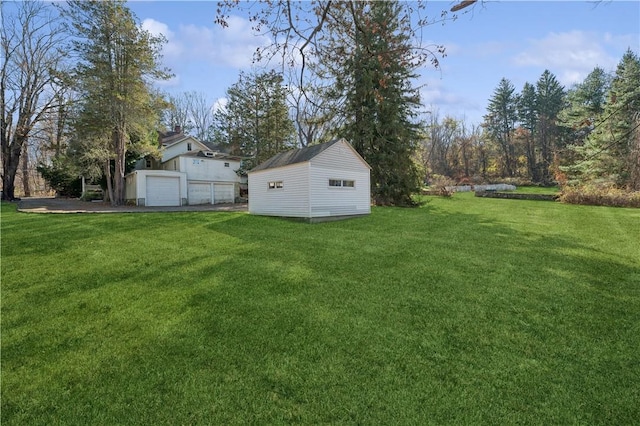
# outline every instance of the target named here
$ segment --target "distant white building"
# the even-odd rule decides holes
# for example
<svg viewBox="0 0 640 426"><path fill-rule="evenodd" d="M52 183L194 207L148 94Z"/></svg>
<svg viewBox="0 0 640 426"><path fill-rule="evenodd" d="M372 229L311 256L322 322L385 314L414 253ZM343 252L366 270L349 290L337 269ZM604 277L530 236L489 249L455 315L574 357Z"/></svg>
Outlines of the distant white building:
<svg viewBox="0 0 640 426"><path fill-rule="evenodd" d="M148 158L139 161L135 171L126 176L126 198L128 202L138 205L155 206L172 206L206 204L233 203L239 196L241 187L247 183L236 172L241 166L242 158L222 152L209 144L204 143L191 136L183 134L179 128L162 136L160 140L162 157L160 161Z"/></svg>
<svg viewBox="0 0 640 426"><path fill-rule="evenodd" d="M370 214L371 199L370 190L370 167L366 162L345 139L337 139L326 143L280 153L254 168L248 174L249 200L249 214L304 218L312 221L345 218Z"/></svg>

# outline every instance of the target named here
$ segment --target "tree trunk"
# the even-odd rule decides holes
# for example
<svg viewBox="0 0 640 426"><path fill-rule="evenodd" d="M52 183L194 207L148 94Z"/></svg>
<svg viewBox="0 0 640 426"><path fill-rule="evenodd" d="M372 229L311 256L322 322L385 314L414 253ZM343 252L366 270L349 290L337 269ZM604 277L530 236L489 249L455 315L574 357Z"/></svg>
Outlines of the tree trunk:
<svg viewBox="0 0 640 426"><path fill-rule="evenodd" d="M28 147L28 143L23 144L22 161L22 178L24 197L30 197L31 195L29 177L29 160Z"/></svg>
<svg viewBox="0 0 640 426"><path fill-rule="evenodd" d="M628 157L628 168L630 176L628 185L628 189L634 191L640 191L640 129L636 126L640 126L640 120L631 123L637 127L631 132L630 139L630 151Z"/></svg>
<svg viewBox="0 0 640 426"><path fill-rule="evenodd" d="M12 201L15 200L15 179L19 165L23 142L16 136L14 136L13 141L5 146L2 147L2 164L3 168L2 173L3 186L2 191L2 200Z"/></svg>
<svg viewBox="0 0 640 426"><path fill-rule="evenodd" d="M114 163L113 186L113 196L110 203L114 206L123 205L125 198L125 172L126 150L126 142L124 132L120 130L115 130L113 136L115 159Z"/></svg>
<svg viewBox="0 0 640 426"><path fill-rule="evenodd" d="M532 182L539 183L539 178L537 162L536 161L535 144L533 136L528 136L526 143L526 153L527 161L529 176Z"/></svg>
<svg viewBox="0 0 640 426"><path fill-rule="evenodd" d="M502 149L504 157L503 174L508 177L512 177L513 173L512 164L513 162L511 154L510 140L511 139L507 136L500 140L500 145Z"/></svg>
<svg viewBox="0 0 640 426"><path fill-rule="evenodd" d="M106 179L107 185L107 186L106 196L109 202L110 200L113 206L113 204L114 195L111 175L111 162L108 158L105 162L104 170L104 174Z"/></svg>

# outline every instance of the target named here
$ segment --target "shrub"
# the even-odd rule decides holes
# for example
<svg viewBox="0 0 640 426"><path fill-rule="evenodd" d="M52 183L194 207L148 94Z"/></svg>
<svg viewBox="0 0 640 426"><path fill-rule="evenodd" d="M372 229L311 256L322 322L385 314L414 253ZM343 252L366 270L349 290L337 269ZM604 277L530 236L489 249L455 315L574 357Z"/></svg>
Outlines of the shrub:
<svg viewBox="0 0 640 426"><path fill-rule="evenodd" d="M593 205L617 207L633 207L640 208L640 192L632 192L626 191L607 185L586 185L578 187L564 187L560 196L560 201L571 204Z"/></svg>
<svg viewBox="0 0 640 426"><path fill-rule="evenodd" d="M102 192L100 191L87 191L82 195L81 200L84 201L103 200L104 196Z"/></svg>
<svg viewBox="0 0 640 426"><path fill-rule="evenodd" d="M41 164L37 166L37 170L53 190L55 190L58 196L79 197L82 192L82 182L74 168L62 161L55 161L51 165Z"/></svg>
<svg viewBox="0 0 640 426"><path fill-rule="evenodd" d="M522 177L503 177L495 179L488 179L489 184L500 184L500 183L513 185L517 187L528 186L540 186L540 184L537 184L531 181L530 179Z"/></svg>
<svg viewBox="0 0 640 426"><path fill-rule="evenodd" d="M451 197L453 192L450 188L456 185L456 182L452 179L445 176L439 175L432 175L430 180L430 184L428 189L422 191L422 195L435 195L447 197Z"/></svg>

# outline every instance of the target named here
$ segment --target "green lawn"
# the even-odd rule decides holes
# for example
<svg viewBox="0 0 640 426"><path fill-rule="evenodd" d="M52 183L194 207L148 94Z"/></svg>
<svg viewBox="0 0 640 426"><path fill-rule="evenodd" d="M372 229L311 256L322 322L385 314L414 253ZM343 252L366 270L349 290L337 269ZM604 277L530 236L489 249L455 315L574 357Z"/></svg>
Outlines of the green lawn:
<svg viewBox="0 0 640 426"><path fill-rule="evenodd" d="M456 194L450 199L434 197L418 209L374 208L370 217L313 225L279 219L224 212L85 215L41 215L16 213L14 205L2 204L2 243L2 391L1 421L3 425L226 424L586 424L637 424L640 414L640 209L593 207L545 202L476 198L471 194Z"/></svg>
<svg viewBox="0 0 640 426"><path fill-rule="evenodd" d="M559 188L555 186L553 187L548 187L526 186L519 186L516 190L517 193L538 194L549 194L553 195L559 193Z"/></svg>

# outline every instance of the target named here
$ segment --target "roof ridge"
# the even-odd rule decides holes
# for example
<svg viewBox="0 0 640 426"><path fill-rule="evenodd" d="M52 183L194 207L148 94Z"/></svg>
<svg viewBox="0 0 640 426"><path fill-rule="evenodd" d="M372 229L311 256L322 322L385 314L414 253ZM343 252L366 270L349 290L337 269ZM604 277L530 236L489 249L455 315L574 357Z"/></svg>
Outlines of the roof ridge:
<svg viewBox="0 0 640 426"><path fill-rule="evenodd" d="M252 169L251 171L256 171L304 162L310 160L328 148L338 142L345 140L344 138L339 138L323 143L300 148L296 148L276 154Z"/></svg>

